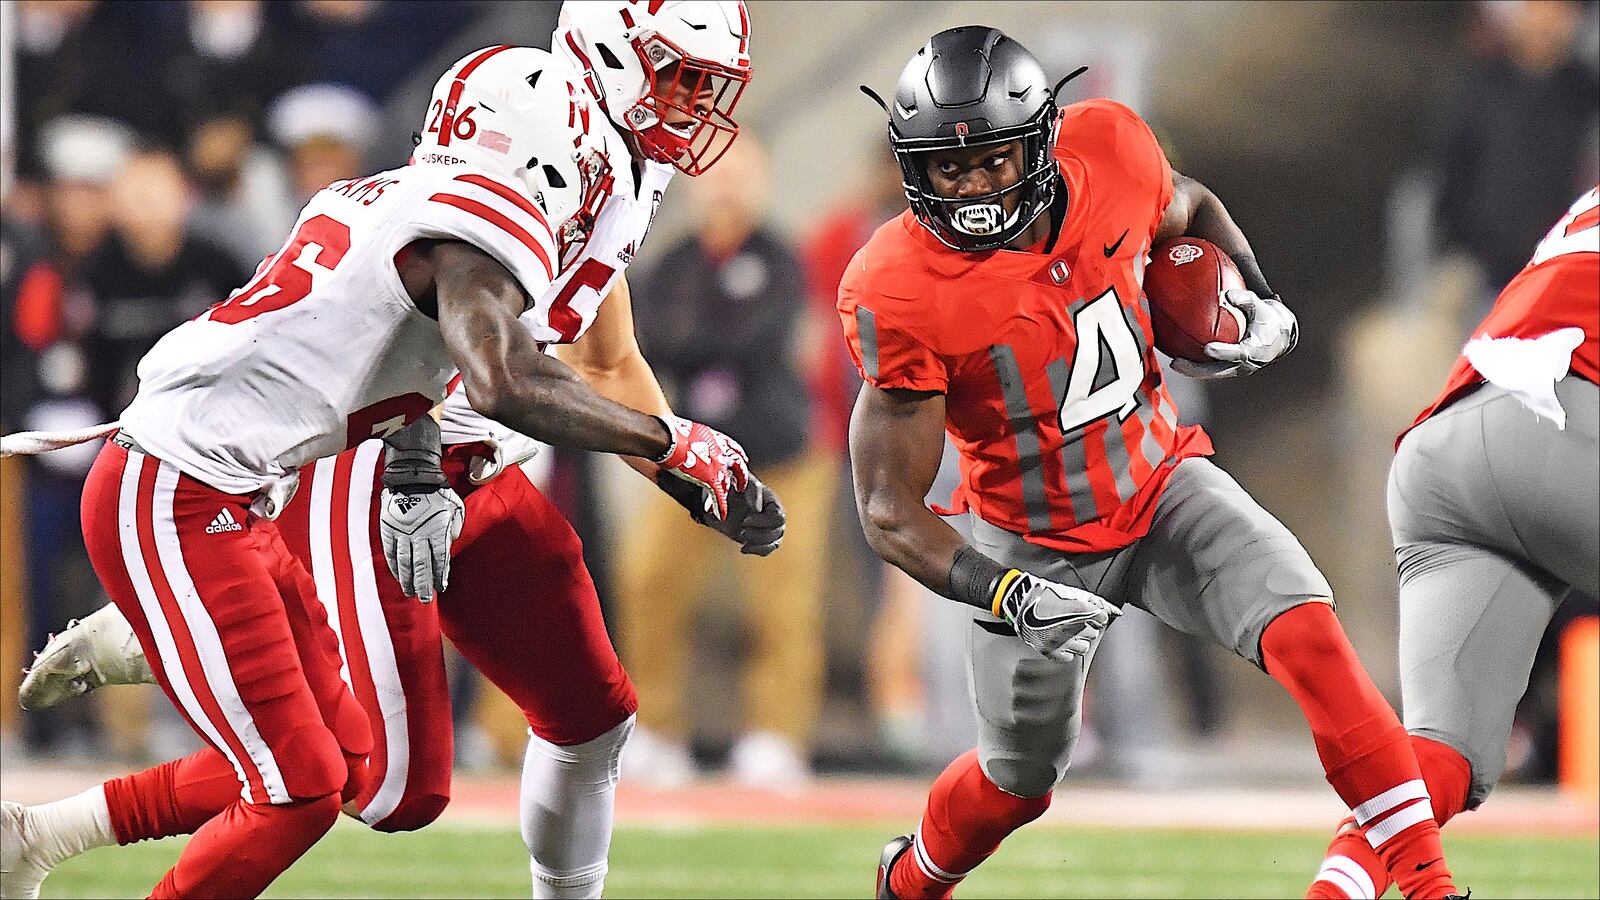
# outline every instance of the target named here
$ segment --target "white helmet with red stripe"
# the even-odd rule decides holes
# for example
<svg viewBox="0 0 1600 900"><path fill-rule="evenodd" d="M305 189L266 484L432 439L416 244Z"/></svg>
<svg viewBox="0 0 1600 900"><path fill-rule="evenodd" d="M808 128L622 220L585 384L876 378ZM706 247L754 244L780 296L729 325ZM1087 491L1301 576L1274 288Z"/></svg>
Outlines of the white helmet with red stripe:
<svg viewBox="0 0 1600 900"><path fill-rule="evenodd" d="M727 150L739 132L731 113L751 76L749 49L750 18L743 0L569 0L563 4L553 43L587 74L587 85L618 127L634 135L641 154L694 176L708 168Z"/></svg>
<svg viewBox="0 0 1600 900"><path fill-rule="evenodd" d="M609 153L615 148L606 146L605 128L591 130L592 118L599 115L582 84L583 75L566 60L541 49L501 45L478 50L460 59L437 81L412 159L412 164L470 165L521 181L542 207L558 238L566 245L582 240L611 189Z"/></svg>

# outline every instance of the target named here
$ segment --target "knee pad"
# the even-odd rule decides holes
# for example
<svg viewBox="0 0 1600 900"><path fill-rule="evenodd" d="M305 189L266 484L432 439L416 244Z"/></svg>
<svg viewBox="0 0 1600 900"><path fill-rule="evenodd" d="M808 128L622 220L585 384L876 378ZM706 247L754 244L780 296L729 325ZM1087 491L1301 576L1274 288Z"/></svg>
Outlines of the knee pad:
<svg viewBox="0 0 1600 900"><path fill-rule="evenodd" d="M1054 788L1065 775L1069 765L1071 745L1055 759L1047 758L1042 754L1032 755L1017 753L984 753L980 755L980 767L988 780L1005 793L1021 799L1043 799L1046 804Z"/></svg>

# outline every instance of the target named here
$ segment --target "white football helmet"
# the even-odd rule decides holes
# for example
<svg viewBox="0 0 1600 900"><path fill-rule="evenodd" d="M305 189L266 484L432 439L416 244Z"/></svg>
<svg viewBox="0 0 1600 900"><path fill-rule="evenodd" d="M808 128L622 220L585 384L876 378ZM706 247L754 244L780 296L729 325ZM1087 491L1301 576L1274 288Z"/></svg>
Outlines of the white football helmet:
<svg viewBox="0 0 1600 900"><path fill-rule="evenodd" d="M520 180L543 208L549 224L564 247L585 240L594 219L610 193L612 184L610 154L627 152L621 147L607 147L606 128L591 129L591 116L599 116L582 84L583 74L565 59L540 49L502 45L477 50L458 61L436 83L411 162L422 165L470 165Z"/></svg>
<svg viewBox="0 0 1600 900"><path fill-rule="evenodd" d="M589 89L618 127L634 135L640 151L651 160L671 164L688 175L697 175L716 162L736 138L739 129L731 114L752 73L749 54L750 19L743 0L569 0L563 4L553 42L586 75Z"/></svg>

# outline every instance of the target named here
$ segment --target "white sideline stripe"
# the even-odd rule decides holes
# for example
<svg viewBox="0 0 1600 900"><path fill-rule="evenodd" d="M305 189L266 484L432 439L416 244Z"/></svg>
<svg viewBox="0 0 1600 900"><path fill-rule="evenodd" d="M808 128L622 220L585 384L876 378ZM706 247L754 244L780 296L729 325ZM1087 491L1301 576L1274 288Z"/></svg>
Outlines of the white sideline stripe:
<svg viewBox="0 0 1600 900"><path fill-rule="evenodd" d="M347 532L352 569L357 626L364 642L368 666L383 721L386 756L385 769L380 786L359 816L365 823L376 824L394 812L404 796L409 768L409 738L406 700L397 665L395 652L378 591L371 541L371 506L375 471L381 464L384 443L370 439L358 446L350 479Z"/></svg>
<svg viewBox="0 0 1600 900"><path fill-rule="evenodd" d="M201 600L186 566L174 518L173 505L180 470L163 460L157 472L154 505L154 535L161 565L192 637L205 677L227 721L260 774L269 802L282 805L291 801L282 771L270 747L261 736L236 686L225 650L214 622Z"/></svg>
<svg viewBox="0 0 1600 900"><path fill-rule="evenodd" d="M1376 825L1369 827L1366 833L1369 844L1376 849L1407 828L1435 817L1429 801L1425 799L1399 811Z"/></svg>
<svg viewBox="0 0 1600 900"><path fill-rule="evenodd" d="M353 690L343 638L337 598L337 583L333 568L331 537L331 501L336 458L323 458L313 462L310 468L310 504L308 530L308 538L312 560L312 574L318 600L324 607L329 624L338 641L340 657L340 678Z"/></svg>
<svg viewBox="0 0 1600 900"><path fill-rule="evenodd" d="M953 874L946 871L935 864L928 855L923 842L920 822L918 828L913 837L913 852L918 865L928 877L934 880L952 884L957 883L964 878L964 874Z"/></svg>
<svg viewBox="0 0 1600 900"><path fill-rule="evenodd" d="M118 528L124 563L157 647L168 683L190 719L204 734L213 746L223 753L233 767L241 785L241 796L247 802L253 802L249 780L240 762L204 710L188 682L174 638L155 591L138 539L137 503L138 483L146 456L129 450L119 490Z"/></svg>
<svg viewBox="0 0 1600 900"><path fill-rule="evenodd" d="M1373 819L1387 811L1412 800L1429 797L1423 779L1415 779L1400 784L1387 790L1355 807L1352 812L1360 825L1365 826Z"/></svg>
<svg viewBox="0 0 1600 900"><path fill-rule="evenodd" d="M1348 857L1341 855L1337 855L1326 858L1315 880L1324 880L1340 888L1353 900L1376 900L1376 887L1368 873L1358 864Z"/></svg>

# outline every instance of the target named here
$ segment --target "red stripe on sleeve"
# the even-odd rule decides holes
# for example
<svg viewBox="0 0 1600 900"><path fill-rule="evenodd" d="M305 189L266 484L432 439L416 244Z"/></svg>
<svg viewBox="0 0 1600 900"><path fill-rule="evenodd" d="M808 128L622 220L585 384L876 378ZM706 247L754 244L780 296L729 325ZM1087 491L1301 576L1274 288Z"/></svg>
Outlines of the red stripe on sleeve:
<svg viewBox="0 0 1600 900"><path fill-rule="evenodd" d="M482 187L496 194L530 215L548 230L551 230L544 214L530 200L509 186L482 175L470 173L457 176L454 180Z"/></svg>
<svg viewBox="0 0 1600 900"><path fill-rule="evenodd" d="M452 194L437 193L428 198L432 201L453 207L477 216L502 229L529 249L538 259L543 266L549 280L554 281L554 271L547 253L544 248L534 236L500 212L478 201Z"/></svg>

